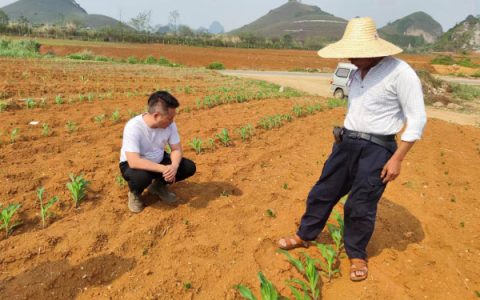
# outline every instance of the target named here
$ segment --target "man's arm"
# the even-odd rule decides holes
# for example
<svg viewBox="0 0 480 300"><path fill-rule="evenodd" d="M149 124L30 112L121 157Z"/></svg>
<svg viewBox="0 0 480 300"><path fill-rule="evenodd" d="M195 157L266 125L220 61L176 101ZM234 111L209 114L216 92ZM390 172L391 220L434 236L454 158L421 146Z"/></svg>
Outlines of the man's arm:
<svg viewBox="0 0 480 300"><path fill-rule="evenodd" d="M177 174L178 168L182 159L183 155L181 144L182 143L177 143L179 144L174 144L170 145L171 149L172 150L170 154L171 160L172 161L171 165L166 166L166 168L163 174L164 179L168 182L174 182L176 174Z"/></svg>
<svg viewBox="0 0 480 300"><path fill-rule="evenodd" d="M139 154L140 153L130 152L125 152L129 167L135 169L137 169L149 171L161 173L164 173L166 169L166 166L159 164L153 162L149 160L141 158Z"/></svg>
<svg viewBox="0 0 480 300"><path fill-rule="evenodd" d="M381 173L381 177L384 183L394 180L400 174L401 164L406 155L413 146L415 141L411 142L401 141L399 146L392 157L390 159L385 165Z"/></svg>

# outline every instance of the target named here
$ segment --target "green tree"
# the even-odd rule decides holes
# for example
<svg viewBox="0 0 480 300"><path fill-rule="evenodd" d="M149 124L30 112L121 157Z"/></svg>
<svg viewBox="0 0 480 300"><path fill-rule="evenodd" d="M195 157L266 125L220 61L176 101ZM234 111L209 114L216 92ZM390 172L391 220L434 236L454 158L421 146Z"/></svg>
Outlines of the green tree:
<svg viewBox="0 0 480 300"><path fill-rule="evenodd" d="M9 17L8 16L4 11L0 10L0 25L8 25L9 21Z"/></svg>

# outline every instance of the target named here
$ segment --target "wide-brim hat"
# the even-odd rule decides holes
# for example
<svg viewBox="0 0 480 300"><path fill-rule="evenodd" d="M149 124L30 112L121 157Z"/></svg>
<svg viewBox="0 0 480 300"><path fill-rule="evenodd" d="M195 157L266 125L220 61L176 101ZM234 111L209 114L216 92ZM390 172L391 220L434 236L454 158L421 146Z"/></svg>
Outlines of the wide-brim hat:
<svg viewBox="0 0 480 300"><path fill-rule="evenodd" d="M380 57L394 55L402 52L403 50L395 45L379 37L377 32L376 25L373 19L369 17L363 18L354 18L349 21L343 36L341 40L325 47L318 51L318 55L325 58L363 58Z"/></svg>

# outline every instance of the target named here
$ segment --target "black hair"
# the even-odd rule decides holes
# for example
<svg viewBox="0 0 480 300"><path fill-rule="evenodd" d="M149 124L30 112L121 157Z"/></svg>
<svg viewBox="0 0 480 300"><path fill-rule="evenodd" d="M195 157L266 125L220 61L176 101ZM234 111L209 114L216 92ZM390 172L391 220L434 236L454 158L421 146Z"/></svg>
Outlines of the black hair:
<svg viewBox="0 0 480 300"><path fill-rule="evenodd" d="M157 91L150 95L150 96L148 100L148 112L151 113L160 112L163 114L167 114L169 108L176 108L180 106L180 104L178 100L172 95L169 92L165 91Z"/></svg>

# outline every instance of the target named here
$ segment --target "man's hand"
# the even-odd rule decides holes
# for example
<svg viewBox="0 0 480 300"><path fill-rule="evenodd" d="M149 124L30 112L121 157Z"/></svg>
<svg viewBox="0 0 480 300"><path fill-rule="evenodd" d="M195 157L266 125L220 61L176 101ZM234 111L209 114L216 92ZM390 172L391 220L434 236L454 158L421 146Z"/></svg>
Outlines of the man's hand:
<svg viewBox="0 0 480 300"><path fill-rule="evenodd" d="M165 169L163 173L162 174L165 181L173 183L175 182L175 178L179 167L172 164L170 165L165 166Z"/></svg>
<svg viewBox="0 0 480 300"><path fill-rule="evenodd" d="M392 157L385 165L381 173L381 178L383 179L383 183L386 183L394 180L399 176L401 167L401 160L395 159L397 158Z"/></svg>

